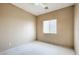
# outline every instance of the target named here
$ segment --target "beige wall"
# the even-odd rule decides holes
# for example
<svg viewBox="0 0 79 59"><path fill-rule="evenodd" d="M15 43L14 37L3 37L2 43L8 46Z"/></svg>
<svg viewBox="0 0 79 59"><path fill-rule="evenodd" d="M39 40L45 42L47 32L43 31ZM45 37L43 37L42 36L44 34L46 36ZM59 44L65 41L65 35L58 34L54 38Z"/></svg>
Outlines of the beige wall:
<svg viewBox="0 0 79 59"><path fill-rule="evenodd" d="M35 23L36 21L36 17L27 12L25 12L25 11L10 4L0 4L0 51L2 51L9 48L22 44L24 44L28 42L32 41L36 39L36 33L35 30L36 32L36 27Z"/></svg>
<svg viewBox="0 0 79 59"><path fill-rule="evenodd" d="M71 7L68 7L58 10L45 14L41 15L37 17L37 40L38 40L50 43L59 45L71 48L73 48L74 44L73 46L74 42L73 44L74 34L74 29L73 31L74 27L73 25L75 24L73 23L74 19L73 16L74 18L74 13L73 15L74 11L74 6L69 6ZM57 20L57 34L44 34L43 31L43 21L45 20L49 20L53 19L56 18Z"/></svg>
<svg viewBox="0 0 79 59"><path fill-rule="evenodd" d="M74 17L75 15L74 20L74 37L75 35L74 40L75 48L76 54L79 54L79 4L76 4L75 7L75 12Z"/></svg>

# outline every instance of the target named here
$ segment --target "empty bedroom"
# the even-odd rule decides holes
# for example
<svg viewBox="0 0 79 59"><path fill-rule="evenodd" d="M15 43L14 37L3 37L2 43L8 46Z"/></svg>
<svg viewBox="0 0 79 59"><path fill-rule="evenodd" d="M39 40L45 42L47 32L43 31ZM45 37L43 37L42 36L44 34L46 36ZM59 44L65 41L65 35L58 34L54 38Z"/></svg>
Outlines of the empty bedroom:
<svg viewBox="0 0 79 59"><path fill-rule="evenodd" d="M79 4L75 3L0 3L0 55L78 55L79 53L79 25L78 27L79 23Z"/></svg>

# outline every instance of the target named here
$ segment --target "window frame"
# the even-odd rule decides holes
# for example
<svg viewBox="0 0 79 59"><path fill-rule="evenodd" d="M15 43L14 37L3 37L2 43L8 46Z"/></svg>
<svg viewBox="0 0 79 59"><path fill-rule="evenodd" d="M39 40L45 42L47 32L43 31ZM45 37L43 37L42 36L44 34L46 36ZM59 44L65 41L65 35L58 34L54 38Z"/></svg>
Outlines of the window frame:
<svg viewBox="0 0 79 59"><path fill-rule="evenodd" d="M53 19L49 20L44 20L43 23L43 34L57 34L57 19ZM47 21L49 22L49 30L47 33L44 31L44 22ZM51 27L50 26L51 26L50 23L50 22L54 20L55 22L55 27L56 25L55 30L55 32L51 31L50 30Z"/></svg>

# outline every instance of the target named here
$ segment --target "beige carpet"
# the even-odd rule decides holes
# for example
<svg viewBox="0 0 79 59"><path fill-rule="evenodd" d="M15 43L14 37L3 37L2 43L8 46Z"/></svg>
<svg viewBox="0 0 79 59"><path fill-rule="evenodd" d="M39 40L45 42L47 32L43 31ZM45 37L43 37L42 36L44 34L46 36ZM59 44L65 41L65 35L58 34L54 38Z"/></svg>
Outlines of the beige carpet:
<svg viewBox="0 0 79 59"><path fill-rule="evenodd" d="M5 51L0 53L2 55L73 55L74 54L74 50L66 48L59 46L49 44L37 41L36 41L26 44L13 48L6 50Z"/></svg>

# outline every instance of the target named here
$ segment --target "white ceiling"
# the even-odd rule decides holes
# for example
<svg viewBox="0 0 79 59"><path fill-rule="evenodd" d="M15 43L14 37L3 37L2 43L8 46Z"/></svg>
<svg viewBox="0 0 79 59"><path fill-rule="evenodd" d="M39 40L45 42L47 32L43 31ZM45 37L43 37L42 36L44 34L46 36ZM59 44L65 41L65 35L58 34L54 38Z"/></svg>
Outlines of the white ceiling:
<svg viewBox="0 0 79 59"><path fill-rule="evenodd" d="M49 9L45 9L40 6L36 6L32 3L13 3L14 5L25 10L25 11L29 12L34 15L38 16L39 15L50 12L56 10L66 7L73 5L73 3L49 3L47 4Z"/></svg>

